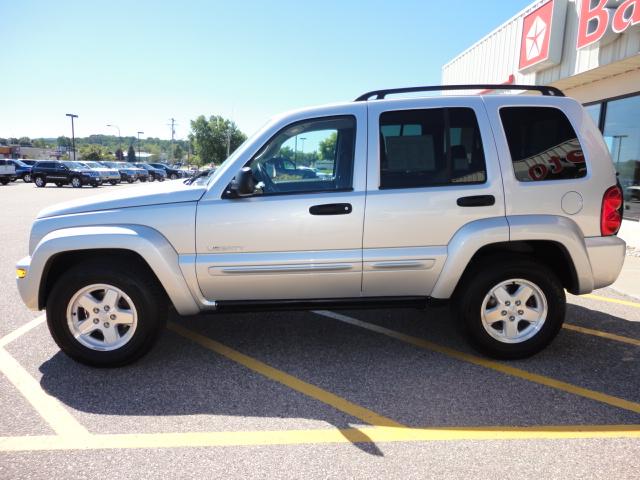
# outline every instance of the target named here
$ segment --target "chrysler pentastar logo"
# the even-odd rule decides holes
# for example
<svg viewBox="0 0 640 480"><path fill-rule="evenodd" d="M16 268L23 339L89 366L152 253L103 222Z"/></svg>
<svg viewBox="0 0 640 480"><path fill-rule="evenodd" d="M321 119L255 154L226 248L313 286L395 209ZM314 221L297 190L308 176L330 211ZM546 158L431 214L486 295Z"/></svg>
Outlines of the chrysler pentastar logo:
<svg viewBox="0 0 640 480"><path fill-rule="evenodd" d="M525 38L526 58L528 62L540 56L543 50L546 35L547 25L539 15L534 20Z"/></svg>

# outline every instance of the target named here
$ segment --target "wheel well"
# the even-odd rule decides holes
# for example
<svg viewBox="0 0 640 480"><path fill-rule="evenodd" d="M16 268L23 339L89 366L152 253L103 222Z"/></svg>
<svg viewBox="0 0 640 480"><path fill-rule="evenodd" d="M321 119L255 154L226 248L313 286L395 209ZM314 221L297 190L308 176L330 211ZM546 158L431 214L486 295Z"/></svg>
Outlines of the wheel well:
<svg viewBox="0 0 640 480"><path fill-rule="evenodd" d="M43 271L39 291L38 308L41 309L45 308L49 293L53 287L57 278L68 269L79 263L92 260L107 260L113 263L119 263L126 265L127 271L135 272L141 270L152 276L161 287L166 297L169 298L164 288L153 271L142 257L134 251L122 249L90 249L88 250L70 251L57 254L50 258Z"/></svg>
<svg viewBox="0 0 640 480"><path fill-rule="evenodd" d="M542 263L553 271L561 282L563 287L571 293L577 294L579 287L576 271L569 253L563 245L557 242L551 241L515 241L511 242L504 242L488 245L478 250L471 259L469 266L488 256L492 256L502 253L515 253L528 256L537 262Z"/></svg>

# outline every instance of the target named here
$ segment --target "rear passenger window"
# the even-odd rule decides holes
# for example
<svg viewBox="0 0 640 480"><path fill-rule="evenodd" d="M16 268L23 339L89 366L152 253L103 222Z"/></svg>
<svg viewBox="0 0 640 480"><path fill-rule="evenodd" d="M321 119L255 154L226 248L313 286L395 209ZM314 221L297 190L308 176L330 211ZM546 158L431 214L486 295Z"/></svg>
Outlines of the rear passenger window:
<svg viewBox="0 0 640 480"><path fill-rule="evenodd" d="M500 114L509 147L516 178L520 181L524 182L581 178L586 176L587 170L582 148L577 137L576 133L565 114L559 109L548 107L505 107L500 110Z"/></svg>
<svg viewBox="0 0 640 480"><path fill-rule="evenodd" d="M440 186L454 184L468 184L483 183L487 180L484 153L479 129L474 111L469 108L441 108L437 109L409 110L385 112L380 117L380 188L410 188Z"/></svg>

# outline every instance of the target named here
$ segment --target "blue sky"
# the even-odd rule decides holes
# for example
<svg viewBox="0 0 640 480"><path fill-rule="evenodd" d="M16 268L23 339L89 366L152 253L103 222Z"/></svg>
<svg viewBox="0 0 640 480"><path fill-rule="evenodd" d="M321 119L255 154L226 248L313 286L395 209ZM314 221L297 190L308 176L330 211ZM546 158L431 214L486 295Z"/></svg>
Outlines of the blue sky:
<svg viewBox="0 0 640 480"><path fill-rule="evenodd" d="M439 83L443 64L532 2L528 0L440 1L277 1L118 1L61 1L0 0L2 71L0 78L0 137L71 135L66 113L77 113L76 136L85 136L94 133L116 133L105 124L119 124L123 136L142 130L146 136L170 138L169 118L177 119L176 138L186 138L190 120L201 114L230 116L249 135L273 115L288 109L352 99L369 89Z"/></svg>

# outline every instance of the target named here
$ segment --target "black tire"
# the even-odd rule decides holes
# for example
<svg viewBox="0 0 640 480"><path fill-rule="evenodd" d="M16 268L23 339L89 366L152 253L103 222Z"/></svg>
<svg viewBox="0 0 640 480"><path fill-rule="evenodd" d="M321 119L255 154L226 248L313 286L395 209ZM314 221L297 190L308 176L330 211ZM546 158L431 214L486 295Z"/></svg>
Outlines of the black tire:
<svg viewBox="0 0 640 480"><path fill-rule="evenodd" d="M140 177L140 182L147 182L147 177Z"/></svg>
<svg viewBox="0 0 640 480"><path fill-rule="evenodd" d="M562 284L553 271L544 265L524 256L505 254L487 258L471 265L458 286L454 295L454 304L456 308L457 319L462 332L473 347L485 355L500 359L517 359L529 357L537 353L549 345L559 332L564 321L566 305L565 293ZM531 337L518 343L506 343L491 336L484 327L481 314L484 298L499 283L512 279L522 279L537 286L543 292L547 305L547 314L541 329Z"/></svg>
<svg viewBox="0 0 640 480"><path fill-rule="evenodd" d="M9 178L0 178L0 184L5 185L7 185L9 182Z"/></svg>
<svg viewBox="0 0 640 480"><path fill-rule="evenodd" d="M45 187L47 182L46 181L43 176L35 176L34 178L34 182L37 188L43 188Z"/></svg>
<svg viewBox="0 0 640 480"><path fill-rule="evenodd" d="M94 367L119 367L135 361L148 352L156 342L166 323L167 304L164 292L154 277L142 268L136 270L136 274L132 276L130 267L121 262L97 260L74 266L59 277L48 296L46 307L47 322L51 335L62 351L77 361ZM72 335L66 318L67 307L74 294L83 288L93 284L106 284L115 286L125 292L134 303L138 316L136 330L128 342L116 350L106 351L94 350L82 344Z"/></svg>
<svg viewBox="0 0 640 480"><path fill-rule="evenodd" d="M80 177L75 176L70 179L71 186L74 188L82 188L82 181L80 178Z"/></svg>
<svg viewBox="0 0 640 480"><path fill-rule="evenodd" d="M175 173L171 173L169 177L172 180L174 180L178 178L178 175Z"/></svg>
<svg viewBox="0 0 640 480"><path fill-rule="evenodd" d="M14 177L10 179L11 182L15 182L17 179L17 177Z"/></svg>
<svg viewBox="0 0 640 480"><path fill-rule="evenodd" d="M56 187L61 188L65 185L61 182L57 182L55 183Z"/></svg>
<svg viewBox="0 0 640 480"><path fill-rule="evenodd" d="M26 183L31 183L32 181L31 174L25 174L24 176L23 174L22 180Z"/></svg>
<svg viewBox="0 0 640 480"><path fill-rule="evenodd" d="M108 182L113 186L115 186L118 182L114 180Z"/></svg>
<svg viewBox="0 0 640 480"><path fill-rule="evenodd" d="M127 177L127 182L131 184L132 182L133 184L135 180L131 177L129 177L128 179Z"/></svg>

